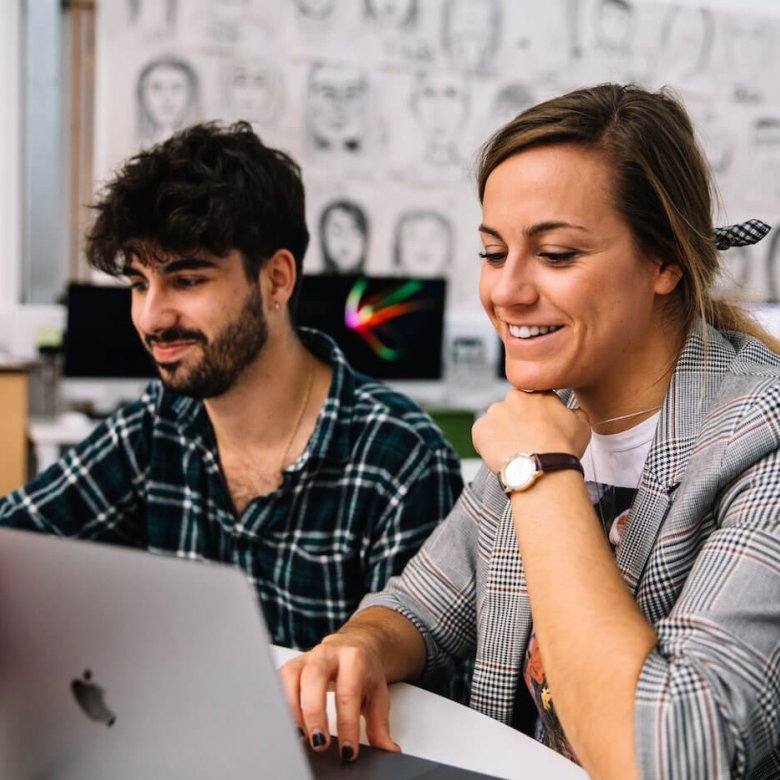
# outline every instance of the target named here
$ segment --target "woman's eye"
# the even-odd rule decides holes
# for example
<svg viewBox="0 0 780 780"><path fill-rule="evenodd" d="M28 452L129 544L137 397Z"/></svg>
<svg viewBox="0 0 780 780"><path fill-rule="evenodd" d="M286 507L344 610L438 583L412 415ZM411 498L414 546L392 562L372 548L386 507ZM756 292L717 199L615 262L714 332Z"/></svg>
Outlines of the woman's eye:
<svg viewBox="0 0 780 780"><path fill-rule="evenodd" d="M496 263L503 262L506 258L506 252L490 252L484 251L479 253L479 257L485 261L489 263Z"/></svg>
<svg viewBox="0 0 780 780"><path fill-rule="evenodd" d="M577 256L578 253L574 251L556 252L551 252L539 252L538 256L545 258L550 264L564 263L573 259Z"/></svg>

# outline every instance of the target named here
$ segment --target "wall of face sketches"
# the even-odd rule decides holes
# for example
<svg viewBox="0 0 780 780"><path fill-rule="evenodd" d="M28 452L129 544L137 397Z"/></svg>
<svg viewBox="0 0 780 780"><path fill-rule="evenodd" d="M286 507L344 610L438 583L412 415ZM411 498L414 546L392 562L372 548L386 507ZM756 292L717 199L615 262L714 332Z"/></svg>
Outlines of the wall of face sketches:
<svg viewBox="0 0 780 780"><path fill-rule="evenodd" d="M718 220L724 223L755 216L779 226L761 245L723 254L728 274L719 284L723 293L752 301L780 300L780 46L780 19L717 12L669 3L635 3L627 0L300 0L113 0L98 3L96 169L100 180L131 152L199 119L249 119L266 143L286 149L303 167L312 243L304 266L308 272L361 270L374 275L413 274L448 277L450 310L478 312L479 243L477 233L480 213L472 180L476 150L493 130L529 104L578 86L606 80L635 81L650 87L673 85L689 107L714 170L722 202Z"/></svg>

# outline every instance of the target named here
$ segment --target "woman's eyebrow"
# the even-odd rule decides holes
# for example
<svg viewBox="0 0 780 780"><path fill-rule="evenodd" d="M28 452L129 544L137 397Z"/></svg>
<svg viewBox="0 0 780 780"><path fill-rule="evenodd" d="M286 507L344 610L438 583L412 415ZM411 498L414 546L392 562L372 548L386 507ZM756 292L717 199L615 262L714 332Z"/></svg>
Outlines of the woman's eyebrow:
<svg viewBox="0 0 780 780"><path fill-rule="evenodd" d="M532 237L541 233L547 232L552 230L566 228L589 232L585 226L575 224L564 221L545 221L524 228L523 233L526 237ZM501 239L499 231L484 224L480 224L478 229L480 233L484 233L495 237Z"/></svg>
<svg viewBox="0 0 780 780"><path fill-rule="evenodd" d="M524 233L526 237L530 237L553 230L562 228L579 230L587 232L589 231L586 227L564 221L547 221L532 225L524 229Z"/></svg>

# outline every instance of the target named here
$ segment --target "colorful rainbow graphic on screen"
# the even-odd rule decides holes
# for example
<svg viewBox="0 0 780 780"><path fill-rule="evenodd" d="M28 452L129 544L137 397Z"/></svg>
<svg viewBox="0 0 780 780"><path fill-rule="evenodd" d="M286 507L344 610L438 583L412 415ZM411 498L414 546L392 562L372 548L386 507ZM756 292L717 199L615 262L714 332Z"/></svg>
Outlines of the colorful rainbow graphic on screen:
<svg viewBox="0 0 780 780"><path fill-rule="evenodd" d="M403 345L392 346L388 343L395 340L396 334L390 323L394 320L416 310L428 307L430 302L423 300L410 300L422 287L422 282L415 280L409 280L396 289L363 298L368 282L364 279L359 279L354 285L346 298L345 313L345 325L363 338L374 353L380 358L387 361L395 361L403 356Z"/></svg>

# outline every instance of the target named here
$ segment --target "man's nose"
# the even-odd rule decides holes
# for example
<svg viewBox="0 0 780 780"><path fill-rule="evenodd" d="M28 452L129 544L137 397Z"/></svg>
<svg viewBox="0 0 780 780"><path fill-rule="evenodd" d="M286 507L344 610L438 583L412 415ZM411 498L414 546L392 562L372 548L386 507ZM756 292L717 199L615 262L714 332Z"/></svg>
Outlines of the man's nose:
<svg viewBox="0 0 780 780"><path fill-rule="evenodd" d="M144 292L134 294L132 309L134 324L138 330L147 335L153 335L174 326L178 320L178 315L173 305L172 297L161 287L151 284Z"/></svg>

